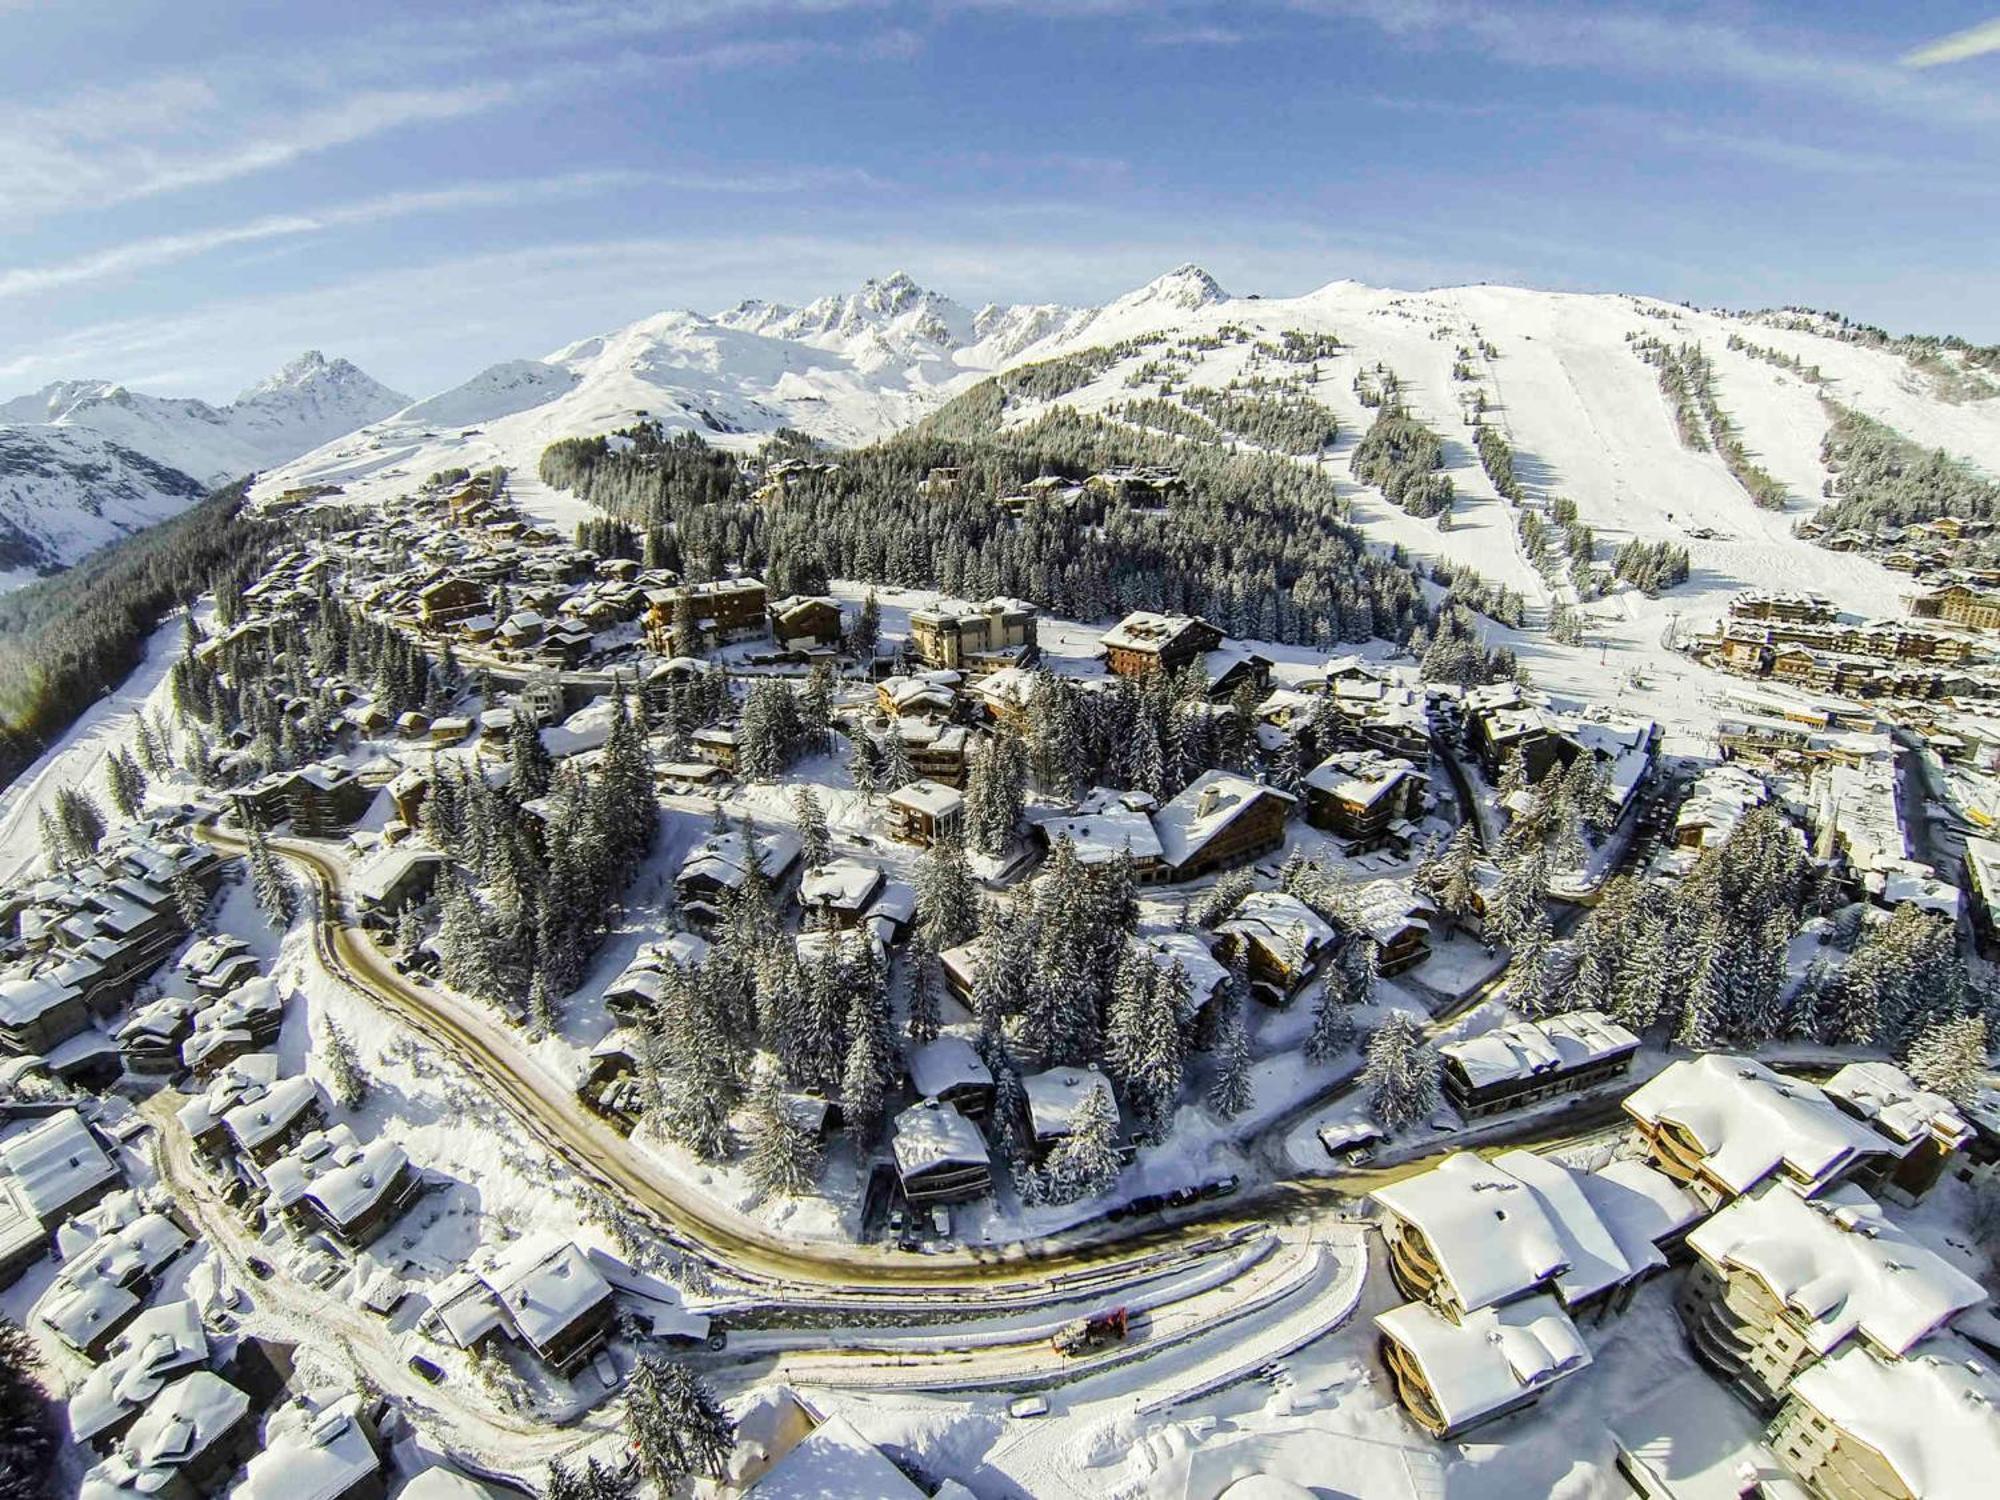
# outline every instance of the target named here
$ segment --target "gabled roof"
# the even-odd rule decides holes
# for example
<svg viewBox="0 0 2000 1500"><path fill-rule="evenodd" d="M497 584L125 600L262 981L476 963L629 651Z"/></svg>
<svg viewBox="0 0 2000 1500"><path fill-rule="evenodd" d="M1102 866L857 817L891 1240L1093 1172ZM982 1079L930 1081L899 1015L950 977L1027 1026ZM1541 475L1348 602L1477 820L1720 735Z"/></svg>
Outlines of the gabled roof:
<svg viewBox="0 0 2000 1500"><path fill-rule="evenodd" d="M1959 1339L1945 1336L1915 1346L1903 1360L1883 1361L1852 1345L1798 1374L1790 1389L1797 1399L1882 1456L1910 1494L1929 1500L1981 1500L1991 1495L2000 1469L2000 1382L1983 1357Z"/></svg>
<svg viewBox="0 0 2000 1500"><path fill-rule="evenodd" d="M1457 1324L1427 1303L1407 1303L1375 1317L1376 1326L1407 1351L1422 1373L1448 1428L1460 1428L1561 1380L1592 1363L1589 1351L1571 1320L1553 1296L1539 1295L1496 1307L1479 1308Z"/></svg>
<svg viewBox="0 0 2000 1500"><path fill-rule="evenodd" d="M1560 1230L1543 1199L1516 1175L1469 1152L1456 1152L1430 1171L1375 1190L1373 1199L1421 1231L1458 1304L1468 1310L1515 1298L1573 1269Z"/></svg>

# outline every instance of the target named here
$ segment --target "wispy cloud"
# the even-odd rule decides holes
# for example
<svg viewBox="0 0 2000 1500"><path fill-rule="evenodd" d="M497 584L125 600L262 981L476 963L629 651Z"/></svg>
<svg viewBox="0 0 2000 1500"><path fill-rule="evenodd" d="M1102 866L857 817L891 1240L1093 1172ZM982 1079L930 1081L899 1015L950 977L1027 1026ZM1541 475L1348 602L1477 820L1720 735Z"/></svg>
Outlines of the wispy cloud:
<svg viewBox="0 0 2000 1500"><path fill-rule="evenodd" d="M1952 34L1908 53L1902 58L1903 65L1914 68L1925 68L1965 61L2000 51L2000 18Z"/></svg>
<svg viewBox="0 0 2000 1500"><path fill-rule="evenodd" d="M0 213L29 217L86 205L97 206L221 183L281 166L307 156L412 125L458 118L488 110L511 96L511 86L495 82L448 87L369 90L300 107L259 112L236 108L207 80L166 76L115 89L88 89L52 104L12 109L0 118Z"/></svg>
<svg viewBox="0 0 2000 1500"><path fill-rule="evenodd" d="M1196 24L1179 27L1166 27L1149 32L1140 38L1143 45L1166 48L1191 47L1232 47L1241 45L1250 39L1249 34L1237 28L1213 24Z"/></svg>

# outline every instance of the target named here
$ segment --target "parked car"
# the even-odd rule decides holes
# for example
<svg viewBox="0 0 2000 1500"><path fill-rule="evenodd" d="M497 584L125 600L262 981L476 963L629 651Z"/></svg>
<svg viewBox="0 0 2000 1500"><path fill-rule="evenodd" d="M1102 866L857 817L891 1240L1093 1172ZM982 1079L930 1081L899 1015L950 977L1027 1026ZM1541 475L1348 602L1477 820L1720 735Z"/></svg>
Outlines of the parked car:
<svg viewBox="0 0 2000 1500"><path fill-rule="evenodd" d="M1204 1183L1199 1190L1199 1196L1204 1199L1217 1199L1229 1196L1237 1191L1240 1185L1240 1178L1235 1174L1228 1174Z"/></svg>
<svg viewBox="0 0 2000 1500"><path fill-rule="evenodd" d="M446 1376L443 1368L423 1355L411 1355L407 1361L408 1368L420 1378L433 1385L441 1383Z"/></svg>
<svg viewBox="0 0 2000 1500"><path fill-rule="evenodd" d="M1133 1198L1130 1203L1130 1210L1133 1215L1137 1216L1160 1211L1166 1204L1165 1196L1158 1194L1143 1194Z"/></svg>
<svg viewBox="0 0 2000 1500"><path fill-rule="evenodd" d="M942 1204L932 1206L930 1213L930 1220L933 1233L940 1239L948 1239L951 1235L951 1216L949 1206Z"/></svg>
<svg viewBox="0 0 2000 1500"><path fill-rule="evenodd" d="M1019 1397L1010 1402L1008 1409L1009 1415L1018 1418L1032 1418L1046 1415L1050 1408L1046 1398L1039 1395L1029 1395Z"/></svg>

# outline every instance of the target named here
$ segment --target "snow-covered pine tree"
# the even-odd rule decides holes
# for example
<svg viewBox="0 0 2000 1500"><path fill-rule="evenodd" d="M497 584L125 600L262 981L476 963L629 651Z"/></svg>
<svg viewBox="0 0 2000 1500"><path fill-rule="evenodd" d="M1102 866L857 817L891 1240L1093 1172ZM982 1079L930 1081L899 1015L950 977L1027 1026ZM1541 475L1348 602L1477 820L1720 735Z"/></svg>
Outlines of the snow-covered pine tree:
<svg viewBox="0 0 2000 1500"><path fill-rule="evenodd" d="M1254 1101L1251 1079L1251 1059L1242 1001L1233 994L1226 994L1211 1004L1224 1007L1215 1029L1216 1040L1213 1053L1215 1070L1207 1095L1207 1103L1217 1115L1226 1120L1234 1119Z"/></svg>
<svg viewBox="0 0 2000 1500"><path fill-rule="evenodd" d="M289 926L298 913L298 898L296 888L276 857L262 832L251 831L248 841L248 855L253 895L259 907L273 927Z"/></svg>
<svg viewBox="0 0 2000 1500"><path fill-rule="evenodd" d="M526 703L516 701L509 731L509 762L511 770L508 788L517 806L539 797L548 791L554 767L553 759L542 738L539 720Z"/></svg>
<svg viewBox="0 0 2000 1500"><path fill-rule="evenodd" d="M1552 952L1554 935L1546 913L1537 911L1514 939L1508 972L1509 1002L1534 1016L1545 1014L1554 1008L1550 989Z"/></svg>
<svg viewBox="0 0 2000 1500"><path fill-rule="evenodd" d="M1123 1167L1116 1145L1118 1124L1115 1104L1105 1086L1093 1087L1074 1112L1071 1131L1050 1153L1042 1175L1044 1197L1051 1203L1068 1204L1094 1197L1110 1189Z"/></svg>
<svg viewBox="0 0 2000 1500"><path fill-rule="evenodd" d="M559 1022L548 984L543 973L538 969L530 977L526 1002L527 1024L531 1036L540 1037L554 1034L559 1031Z"/></svg>
<svg viewBox="0 0 2000 1500"><path fill-rule="evenodd" d="M209 898L197 879L184 868L177 867L169 878L169 890L177 917L189 932L206 931Z"/></svg>
<svg viewBox="0 0 2000 1500"><path fill-rule="evenodd" d="M349 1112L359 1107L367 1098L368 1082L351 1041L343 1029L329 1018L321 1046L329 1092L336 1103Z"/></svg>
<svg viewBox="0 0 2000 1500"><path fill-rule="evenodd" d="M1972 1104L1983 1086L1988 1054L1987 1022L1983 1016L1974 1015L1939 1021L1922 1031L1913 1041L1906 1060L1909 1074L1916 1083L1962 1106Z"/></svg>
<svg viewBox="0 0 2000 1500"><path fill-rule="evenodd" d="M1369 1094L1370 1111L1375 1123L1386 1132L1393 1133L1431 1114L1439 1102L1441 1059L1426 1037L1422 1021L1407 1012L1395 1011L1368 1038L1362 1084Z"/></svg>
<svg viewBox="0 0 2000 1500"><path fill-rule="evenodd" d="M1347 999L1347 991L1343 975L1336 970L1322 981L1313 1014L1312 1025L1303 1045L1303 1056L1312 1064L1323 1065L1344 1054L1355 1038L1355 1025ZM1356 936L1350 942L1367 941Z"/></svg>
<svg viewBox="0 0 2000 1500"><path fill-rule="evenodd" d="M881 782L884 789L892 793L909 785L917 779L910 757L908 744L898 724L892 723L882 739L882 769Z"/></svg>
<svg viewBox="0 0 2000 1500"><path fill-rule="evenodd" d="M832 852L831 838L825 814L811 785L801 784L794 793L793 805L801 846L803 865L809 871L818 871L828 862Z"/></svg>
<svg viewBox="0 0 2000 1500"><path fill-rule="evenodd" d="M871 804L881 788L881 772L872 737L864 730L857 728L851 735L848 765L849 778L855 790L862 794L864 801Z"/></svg>
<svg viewBox="0 0 2000 1500"><path fill-rule="evenodd" d="M711 1390L687 1366L647 1353L640 1356L626 1385L627 1426L640 1469L663 1497L677 1494L684 1479L698 1475L720 1478L732 1444L734 1428Z"/></svg>
<svg viewBox="0 0 2000 1500"><path fill-rule="evenodd" d="M1485 930L1490 939L1511 945L1537 913L1544 911L1548 888L1548 866L1546 854L1538 842L1523 845L1502 866L1500 878L1486 912Z"/></svg>
<svg viewBox="0 0 2000 1500"><path fill-rule="evenodd" d="M818 1177L822 1162L821 1143L793 1112L781 1088L776 1068L761 1066L751 1093L747 1131L748 1156L744 1165L751 1181L761 1194L797 1197L810 1189Z"/></svg>
<svg viewBox="0 0 2000 1500"><path fill-rule="evenodd" d="M922 856L917 874L918 913L926 940L939 952L970 942L979 930L980 906L977 885L958 836L949 833L936 839Z"/></svg>
<svg viewBox="0 0 2000 1500"><path fill-rule="evenodd" d="M1033 982L1036 935L1032 916L1011 902L996 903L979 947L973 982L973 1010L985 1038L998 1041L1007 1018L1021 1015L1028 1006Z"/></svg>
<svg viewBox="0 0 2000 1500"><path fill-rule="evenodd" d="M936 952L925 933L919 932L910 942L905 959L906 991L906 1031L912 1045L923 1046L937 1039L941 1023L938 962Z"/></svg>

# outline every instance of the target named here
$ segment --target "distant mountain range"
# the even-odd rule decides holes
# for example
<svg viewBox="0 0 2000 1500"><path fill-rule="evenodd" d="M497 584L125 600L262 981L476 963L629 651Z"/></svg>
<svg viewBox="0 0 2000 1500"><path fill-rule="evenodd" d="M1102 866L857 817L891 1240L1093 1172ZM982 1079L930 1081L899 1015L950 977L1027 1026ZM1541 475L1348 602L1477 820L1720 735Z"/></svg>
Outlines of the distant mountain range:
<svg viewBox="0 0 2000 1500"><path fill-rule="evenodd" d="M97 547L173 514L217 484L280 464L408 405L408 398L386 388L350 363L311 351L220 407L197 399L144 395L104 380L65 380L0 404L0 568L14 581L69 565Z"/></svg>

